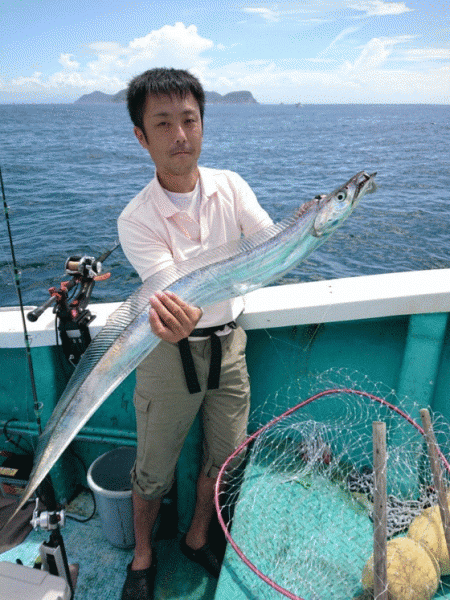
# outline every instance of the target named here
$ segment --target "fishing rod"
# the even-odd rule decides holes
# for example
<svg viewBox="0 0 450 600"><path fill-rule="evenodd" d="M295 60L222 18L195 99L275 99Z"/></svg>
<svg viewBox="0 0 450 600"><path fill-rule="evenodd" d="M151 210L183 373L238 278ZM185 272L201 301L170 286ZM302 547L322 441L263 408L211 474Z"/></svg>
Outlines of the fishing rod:
<svg viewBox="0 0 450 600"><path fill-rule="evenodd" d="M58 511L54 490L50 477L48 475L39 487L37 497L42 499L48 510L43 512L38 512L38 498L36 502L36 508L33 514L32 525L35 529L40 527L51 532L49 541L41 545L43 555L48 559L47 570L54 575L62 575L68 584L70 591L70 600L74 598L74 587L63 539L60 530L60 522L64 522L63 511ZM43 433L40 415L42 407L38 400L32 359L31 354L30 338L27 330L20 283L20 274L15 255L9 216L9 209L6 198L2 173L0 166L0 183L2 194L3 206L7 227L11 254L12 258L15 284L18 296L23 325L26 353L28 363L34 407L39 434Z"/></svg>
<svg viewBox="0 0 450 600"><path fill-rule="evenodd" d="M0 168L0 181L3 203L3 208L6 222L13 265L14 280L18 296L24 333L25 346L29 372L34 409L39 434L42 434L42 425L40 415L42 409L42 405L38 400L35 378L31 353L30 337L27 330L24 308L20 284L20 272L16 260L9 216L9 208L7 203L1 167Z"/></svg>

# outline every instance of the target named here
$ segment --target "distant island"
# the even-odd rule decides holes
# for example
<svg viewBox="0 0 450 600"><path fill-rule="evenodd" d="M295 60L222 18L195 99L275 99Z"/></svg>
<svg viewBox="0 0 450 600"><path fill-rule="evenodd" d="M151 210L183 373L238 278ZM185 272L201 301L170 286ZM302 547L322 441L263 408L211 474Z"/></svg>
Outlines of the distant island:
<svg viewBox="0 0 450 600"><path fill-rule="evenodd" d="M231 92L222 96L216 92L207 92L205 94L206 103L209 104L259 104L258 103L249 91L241 91ZM74 103L122 103L126 102L126 90L122 90L115 94L107 94L99 91L95 91L89 94L86 94L77 99Z"/></svg>

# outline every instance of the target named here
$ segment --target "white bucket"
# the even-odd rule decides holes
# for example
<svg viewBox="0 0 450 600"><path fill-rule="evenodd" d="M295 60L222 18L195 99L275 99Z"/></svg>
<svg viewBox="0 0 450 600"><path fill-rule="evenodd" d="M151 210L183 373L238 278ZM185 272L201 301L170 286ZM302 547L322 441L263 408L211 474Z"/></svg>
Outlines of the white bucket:
<svg viewBox="0 0 450 600"><path fill-rule="evenodd" d="M120 447L104 454L97 458L91 465L88 471L87 478L88 485L94 494L104 534L111 544L120 548L131 548L135 544L134 534L132 497L130 473L136 457L136 449L132 447Z"/></svg>

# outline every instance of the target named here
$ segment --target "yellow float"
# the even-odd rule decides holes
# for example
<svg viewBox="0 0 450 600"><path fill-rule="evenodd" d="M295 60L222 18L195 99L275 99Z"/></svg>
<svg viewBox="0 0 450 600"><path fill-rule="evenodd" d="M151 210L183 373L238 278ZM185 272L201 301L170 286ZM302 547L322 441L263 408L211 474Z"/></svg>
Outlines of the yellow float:
<svg viewBox="0 0 450 600"><path fill-rule="evenodd" d="M440 578L440 570L437 560L419 543L409 537L402 537L391 540L387 543L387 586L390 600L431 600L437 591ZM373 554L364 567L362 575L362 585L367 591L374 588L374 577Z"/></svg>
<svg viewBox="0 0 450 600"><path fill-rule="evenodd" d="M436 505L425 510L413 520L408 531L407 536L419 543L432 553L438 562L440 569L442 575L450 575L450 561L440 514L439 506Z"/></svg>

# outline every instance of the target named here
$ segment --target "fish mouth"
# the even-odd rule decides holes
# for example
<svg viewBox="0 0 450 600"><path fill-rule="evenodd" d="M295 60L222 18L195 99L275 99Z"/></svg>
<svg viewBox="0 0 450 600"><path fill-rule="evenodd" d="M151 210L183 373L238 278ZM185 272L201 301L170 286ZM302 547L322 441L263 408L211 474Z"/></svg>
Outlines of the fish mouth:
<svg viewBox="0 0 450 600"><path fill-rule="evenodd" d="M374 177L378 174L376 172L369 174L365 172L360 172L356 177L356 189L355 198L357 198L363 193L372 193L376 191L377 187L374 181Z"/></svg>
<svg viewBox="0 0 450 600"><path fill-rule="evenodd" d="M344 185L325 197L315 196L323 206L330 198L335 196L340 192L344 192L347 196L347 200L351 205L355 205L362 196L366 194L376 192L377 186L373 179L377 174L376 172L369 174L365 171L361 171L354 176Z"/></svg>

